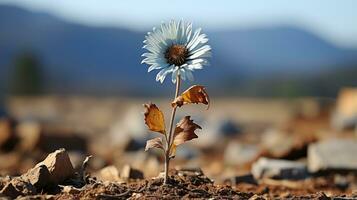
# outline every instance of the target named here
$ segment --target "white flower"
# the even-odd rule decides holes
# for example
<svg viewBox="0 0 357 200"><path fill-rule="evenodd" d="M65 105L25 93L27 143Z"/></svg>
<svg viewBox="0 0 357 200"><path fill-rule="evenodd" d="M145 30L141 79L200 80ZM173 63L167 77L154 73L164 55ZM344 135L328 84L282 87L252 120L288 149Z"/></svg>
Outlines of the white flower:
<svg viewBox="0 0 357 200"><path fill-rule="evenodd" d="M207 58L211 56L211 47L207 45L208 39L205 34L201 34L201 28L197 29L192 35L192 24L184 22L183 20L176 22L172 20L168 23L162 23L159 29L153 28L153 32L148 32L143 48L149 51L145 53L141 56L145 57L141 62L149 65L148 72L155 70L160 70L156 77L156 81L163 82L168 74L172 72L172 82L175 83L177 75L180 75L181 79L186 80L186 78L192 81L193 80L193 76L192 72L197 69L202 69L204 65L208 64Z"/></svg>

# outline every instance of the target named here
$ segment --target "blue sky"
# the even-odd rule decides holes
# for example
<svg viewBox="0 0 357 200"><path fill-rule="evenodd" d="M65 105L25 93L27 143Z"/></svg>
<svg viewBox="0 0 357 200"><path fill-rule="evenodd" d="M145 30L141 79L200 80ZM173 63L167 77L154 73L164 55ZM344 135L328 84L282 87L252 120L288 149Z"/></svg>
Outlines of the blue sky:
<svg viewBox="0 0 357 200"><path fill-rule="evenodd" d="M357 0L296 0L292 1L282 0L257 1L257 0L242 1L234 0L221 0L217 1L203 0L123 0L58 0L54 1L50 0L0 0L0 3L16 5L27 8L31 10L48 12L64 19L80 23L98 26L118 26L138 30L149 30L151 26L156 25L163 21L171 19L182 19L193 21L195 25L201 26L207 29L232 29L262 26L270 26L282 24L289 24L298 26L311 31L331 41L340 46L353 47L357 46Z"/></svg>

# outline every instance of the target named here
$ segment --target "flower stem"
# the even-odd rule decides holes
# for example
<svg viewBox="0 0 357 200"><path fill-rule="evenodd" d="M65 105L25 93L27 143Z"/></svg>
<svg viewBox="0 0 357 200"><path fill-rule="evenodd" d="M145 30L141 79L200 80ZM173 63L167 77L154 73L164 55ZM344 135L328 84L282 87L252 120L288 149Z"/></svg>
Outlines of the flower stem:
<svg viewBox="0 0 357 200"><path fill-rule="evenodd" d="M164 184L167 184L168 182L168 176L170 157L170 152L173 134L173 125L176 113L176 108L178 107L173 107L172 110L170 122L170 126L168 138L165 155L165 169ZM181 81L180 75L177 75L176 80L176 88L175 95L174 99L176 99L178 97L180 89Z"/></svg>

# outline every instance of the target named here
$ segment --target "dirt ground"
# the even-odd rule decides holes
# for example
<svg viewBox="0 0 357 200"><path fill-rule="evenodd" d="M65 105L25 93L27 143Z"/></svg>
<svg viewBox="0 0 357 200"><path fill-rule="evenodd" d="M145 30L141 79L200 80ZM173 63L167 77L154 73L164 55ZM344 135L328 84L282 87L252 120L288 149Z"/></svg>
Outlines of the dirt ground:
<svg viewBox="0 0 357 200"><path fill-rule="evenodd" d="M44 194L21 197L17 199L59 199L63 200L68 199L101 199L105 200L114 199L320 199L357 199L357 192L350 191L349 186L337 185L331 180L329 176L318 177L302 181L288 181L268 180L258 183L240 183L232 186L228 184L217 185L200 171L182 171L172 170L170 178L170 184L163 185L163 178L158 177L148 180L132 180L126 183L110 182L104 182L96 180L95 178L87 177L87 184L81 188L76 188L72 186L63 186L59 185L58 188Z"/></svg>

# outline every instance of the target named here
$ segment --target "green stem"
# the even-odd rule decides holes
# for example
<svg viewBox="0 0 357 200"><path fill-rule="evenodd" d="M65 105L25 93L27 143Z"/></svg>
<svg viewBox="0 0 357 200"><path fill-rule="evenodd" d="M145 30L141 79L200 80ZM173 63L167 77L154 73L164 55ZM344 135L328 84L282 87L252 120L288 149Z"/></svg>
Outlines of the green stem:
<svg viewBox="0 0 357 200"><path fill-rule="evenodd" d="M173 138L173 125L176 113L176 108L178 107L173 107L172 109L170 122L170 126L168 138L165 155L165 169L164 184L167 184L168 182L169 163L170 161L170 151L171 145ZM179 74L176 78L176 84L175 99L178 97L180 89L181 81L180 75Z"/></svg>

